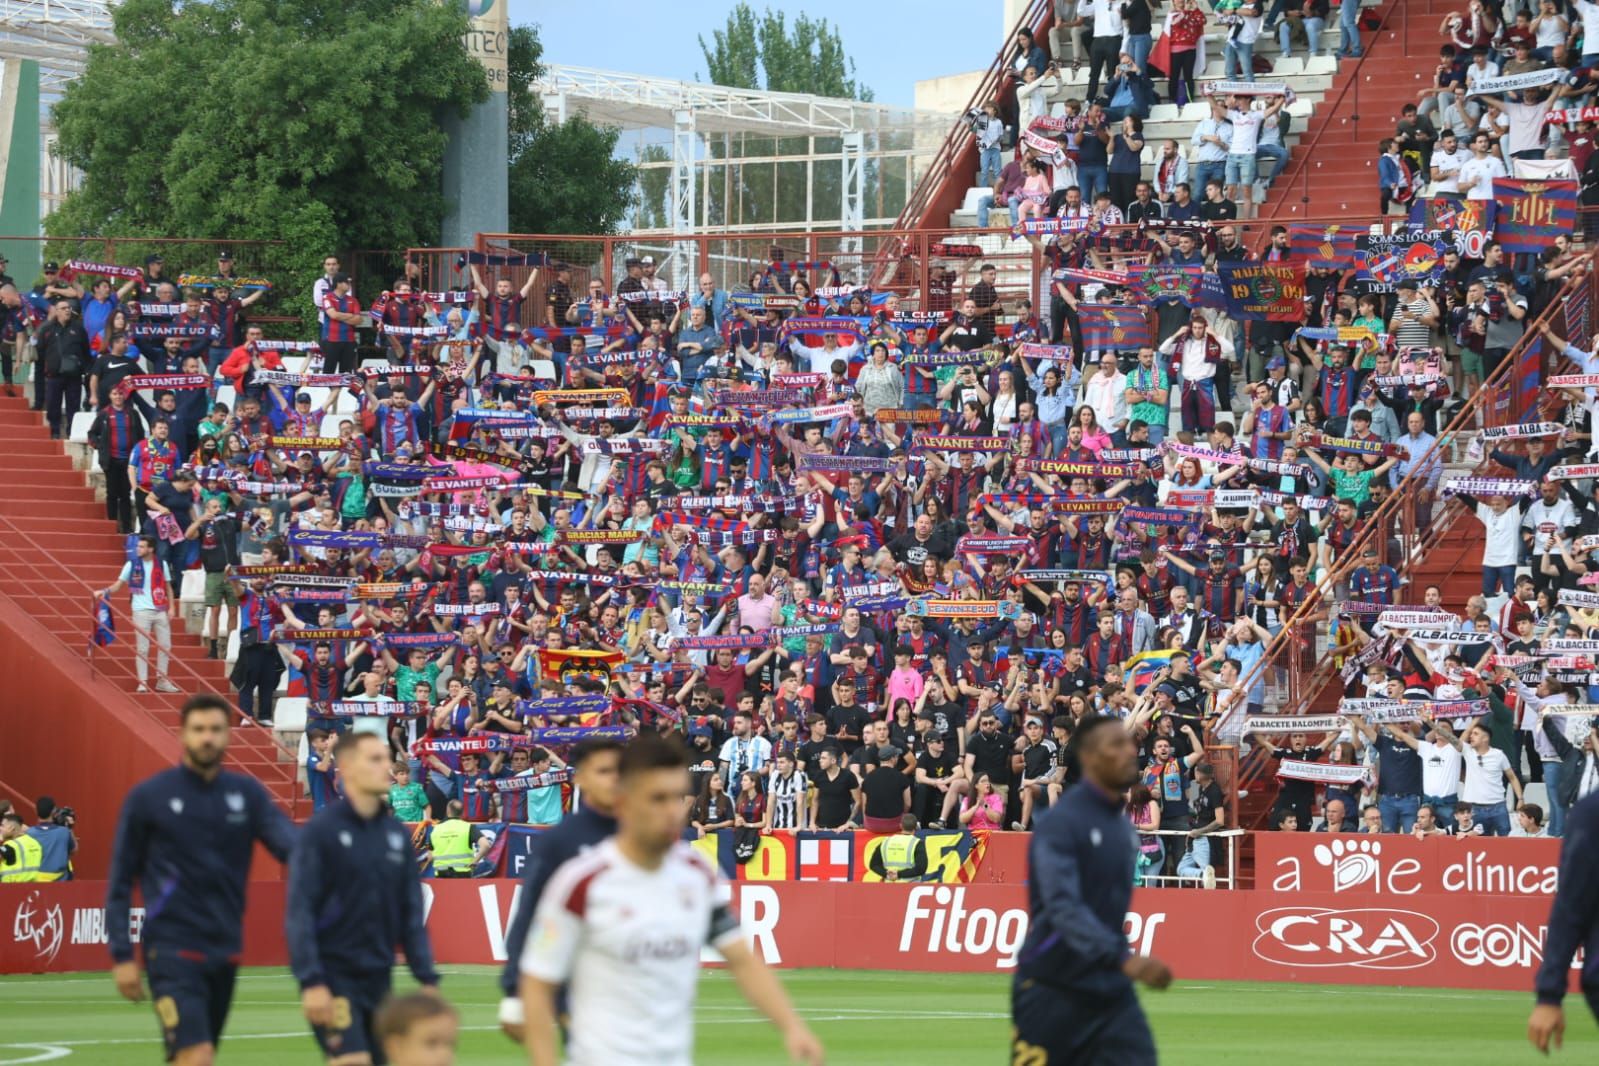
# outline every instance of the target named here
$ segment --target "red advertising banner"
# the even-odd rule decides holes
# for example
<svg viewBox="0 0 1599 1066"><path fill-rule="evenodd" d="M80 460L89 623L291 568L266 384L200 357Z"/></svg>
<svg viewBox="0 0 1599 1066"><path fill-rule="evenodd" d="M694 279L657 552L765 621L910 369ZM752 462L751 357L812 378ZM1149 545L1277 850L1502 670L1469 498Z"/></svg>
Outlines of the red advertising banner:
<svg viewBox="0 0 1599 1066"><path fill-rule="evenodd" d="M1139 890L1123 928L1134 951L1161 956L1182 980L1288 981L1529 991L1542 951L1549 901L1539 897L1425 893L1396 898L1367 891L1319 892L1179 890ZM1019 885L941 884L905 885L785 881L727 884L734 912L757 950L773 966L1009 974L1029 926L1025 889ZM0 973L106 969L102 882L0 887ZM521 887L508 880L432 881L426 887L427 922L437 958L444 964L492 964L506 961L504 936ZM253 885L243 961L251 965L284 965L287 956L282 937L283 883Z"/></svg>
<svg viewBox="0 0 1599 1066"><path fill-rule="evenodd" d="M1354 893L1377 899L1463 892L1483 895L1548 897L1554 893L1558 877L1560 840L1544 839L1433 836L1423 839L1402 835L1376 835L1292 833L1258 833L1254 835L1256 860L1256 886L1278 892L1311 892Z"/></svg>

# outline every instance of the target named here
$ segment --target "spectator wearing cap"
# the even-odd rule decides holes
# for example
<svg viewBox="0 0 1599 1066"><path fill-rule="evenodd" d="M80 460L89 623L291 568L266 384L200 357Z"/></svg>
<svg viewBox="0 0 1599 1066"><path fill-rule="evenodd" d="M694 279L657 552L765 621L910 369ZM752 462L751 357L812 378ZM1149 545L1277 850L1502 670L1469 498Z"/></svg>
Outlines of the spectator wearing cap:
<svg viewBox="0 0 1599 1066"><path fill-rule="evenodd" d="M9 264L9 260L4 254L0 254L0 286L4 286L9 285L15 288L16 284L15 279L6 271Z"/></svg>
<svg viewBox="0 0 1599 1066"><path fill-rule="evenodd" d="M158 290L161 285L172 284L172 280L164 274L164 256L158 252L145 256L143 276L139 279L141 298L147 299Z"/></svg>
<svg viewBox="0 0 1599 1066"><path fill-rule="evenodd" d="M1023 745L1020 750L1022 764L1018 787L1021 803L1018 819L1011 824L1011 830L1023 831L1031 827L1035 809L1040 809L1048 805L1048 786L1059 776L1058 751L1054 741L1045 732L1045 723L1041 717L1032 714L1025 721L1023 729Z"/></svg>
<svg viewBox="0 0 1599 1066"><path fill-rule="evenodd" d="M42 268L43 277L40 283L33 288L32 293L39 302L49 305L60 298L70 300L74 313L78 311L80 301L84 294L81 286L60 276L59 264L54 261L47 261Z"/></svg>

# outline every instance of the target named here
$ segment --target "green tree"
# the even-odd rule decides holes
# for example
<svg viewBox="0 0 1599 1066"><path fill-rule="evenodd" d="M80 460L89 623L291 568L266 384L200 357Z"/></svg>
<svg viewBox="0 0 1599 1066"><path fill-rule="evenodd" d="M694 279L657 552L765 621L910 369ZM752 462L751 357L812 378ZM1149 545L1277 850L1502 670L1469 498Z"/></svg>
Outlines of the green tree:
<svg viewBox="0 0 1599 1066"><path fill-rule="evenodd" d="M658 229L667 227L670 217L670 207L669 202L671 174L668 169L657 167L646 169L640 167L638 172L639 198L635 215L635 225L642 229ZM664 163L670 161L671 153L666 147L658 144L649 144L640 148L640 163Z"/></svg>
<svg viewBox="0 0 1599 1066"><path fill-rule="evenodd" d="M613 233L621 225L634 201L638 171L632 163L613 156L621 133L614 127L596 125L574 114L561 124L550 119L532 86L541 73L542 44L535 26L513 27L508 46L508 75L510 122L510 159L509 186L511 230L523 233L589 234Z"/></svg>
<svg viewBox="0 0 1599 1066"><path fill-rule="evenodd" d="M713 31L711 41L698 37L710 82L727 87L798 93L870 101L873 93L855 78L855 64L846 53L839 30L824 20L800 14L791 25L784 12L767 9L757 16L747 2L739 2L728 15L724 28ZM710 225L785 225L804 222L807 217L805 163L743 163L731 182L711 181L704 217ZM708 139L707 148L712 158L727 158L730 153L748 160L776 156L839 152L840 138L809 137L778 138L739 135L736 146L728 139ZM814 214L825 217L837 214L842 192L842 176L837 166L821 165L813 171ZM728 187L735 202L726 203Z"/></svg>
<svg viewBox="0 0 1599 1066"><path fill-rule="evenodd" d="M69 85L53 112L63 158L84 173L84 181L46 221L47 232L69 235L181 236L278 240L286 242L249 266L267 272L288 292L308 289L325 252L342 248L401 248L436 241L443 214L441 170L446 141L436 118L447 109L465 110L488 95L483 69L461 44L468 22L460 6L428 0L213 0L202 4L160 0L128 0L113 9L116 44L92 47L83 76Z"/></svg>

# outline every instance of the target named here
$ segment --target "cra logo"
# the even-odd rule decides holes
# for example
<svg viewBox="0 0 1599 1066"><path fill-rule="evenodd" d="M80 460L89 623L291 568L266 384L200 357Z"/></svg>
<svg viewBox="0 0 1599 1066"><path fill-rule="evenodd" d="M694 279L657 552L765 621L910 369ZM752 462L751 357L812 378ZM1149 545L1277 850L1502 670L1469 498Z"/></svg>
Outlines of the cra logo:
<svg viewBox="0 0 1599 1066"><path fill-rule="evenodd" d="M1383 970L1413 969L1431 964L1438 954L1432 944L1441 931L1437 922L1427 915L1408 911L1373 908L1342 910L1303 906L1279 908L1263 912L1256 918L1257 936L1251 948L1257 957L1280 965L1298 967L1348 967Z"/></svg>

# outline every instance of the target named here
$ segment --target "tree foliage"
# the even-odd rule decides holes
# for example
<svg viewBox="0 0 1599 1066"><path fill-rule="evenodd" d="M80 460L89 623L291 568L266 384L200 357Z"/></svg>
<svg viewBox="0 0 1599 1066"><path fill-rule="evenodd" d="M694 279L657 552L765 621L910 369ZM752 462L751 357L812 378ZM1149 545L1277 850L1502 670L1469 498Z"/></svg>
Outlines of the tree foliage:
<svg viewBox="0 0 1599 1066"><path fill-rule="evenodd" d="M116 44L92 47L83 76L68 87L54 112L62 157L85 174L83 183L45 223L51 233L168 236L286 240L277 261L251 265L277 272L279 285L308 286L326 252L342 248L399 248L436 241L444 210L440 174L446 141L437 118L448 109L465 110L488 94L483 70L460 43L468 21L459 6L428 0L210 0L206 3L129 0L113 8Z"/></svg>
<svg viewBox="0 0 1599 1066"><path fill-rule="evenodd" d="M710 82L727 87L798 93L871 101L871 90L855 78L855 63L847 56L839 30L823 20L802 13L790 24L785 13L768 9L757 15L745 1L732 8L722 29L714 30L710 42L698 37ZM842 195L841 166L820 164L813 169L813 211L807 211L805 164L744 162L729 183L712 179L704 218L711 225L803 223L810 214L825 217L837 214ZM781 138L739 135L737 146L713 137L707 141L709 153L715 158L741 157L747 160L770 156L801 155L813 150L807 137ZM814 151L821 153L839 152L840 138L815 138Z"/></svg>
<svg viewBox="0 0 1599 1066"><path fill-rule="evenodd" d="M802 12L790 28L784 12L767 9L758 19L747 2L739 2L728 15L725 29L713 31L713 44L707 44L703 36L698 38L712 83L729 87L800 93L867 101L872 99L871 91L854 78L855 65L845 52L840 32L824 19L813 19Z"/></svg>
<svg viewBox="0 0 1599 1066"><path fill-rule="evenodd" d="M542 46L536 27L520 26L511 29L508 60L510 127L509 207L511 230L523 233L598 234L616 232L633 203L638 172L631 162L613 156L621 132L613 127L595 125L582 116L572 115L563 122L555 122L546 113L532 85L542 73Z"/></svg>

